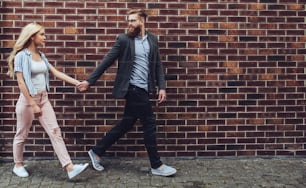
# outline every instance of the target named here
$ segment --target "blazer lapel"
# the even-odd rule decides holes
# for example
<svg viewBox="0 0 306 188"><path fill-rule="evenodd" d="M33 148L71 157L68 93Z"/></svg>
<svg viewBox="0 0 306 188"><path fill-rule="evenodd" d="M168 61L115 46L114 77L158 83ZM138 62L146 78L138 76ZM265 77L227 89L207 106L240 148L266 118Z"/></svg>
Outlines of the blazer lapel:
<svg viewBox="0 0 306 188"><path fill-rule="evenodd" d="M129 37L129 45L131 52L131 56L133 60L135 56L135 44L134 39Z"/></svg>
<svg viewBox="0 0 306 188"><path fill-rule="evenodd" d="M148 37L147 35L147 37L150 49L149 50L149 64L151 62L153 53L153 48L154 48L152 39L151 38L149 32L147 32Z"/></svg>

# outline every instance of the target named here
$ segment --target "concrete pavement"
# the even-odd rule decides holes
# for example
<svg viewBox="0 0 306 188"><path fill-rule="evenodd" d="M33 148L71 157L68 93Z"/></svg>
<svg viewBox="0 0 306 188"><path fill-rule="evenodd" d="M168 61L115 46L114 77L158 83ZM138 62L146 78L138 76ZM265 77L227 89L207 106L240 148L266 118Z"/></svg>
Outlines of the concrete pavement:
<svg viewBox="0 0 306 188"><path fill-rule="evenodd" d="M31 176L27 178L19 178L12 173L13 162L0 162L0 188L22 187L41 188L53 187L62 188L93 188L97 187L108 188L187 188L306 188L306 168L302 159L287 158L283 159L278 158L268 159L257 158L245 159L186 159L168 158L162 159L164 163L177 168L178 172L174 177L161 177L150 174L149 161L145 158L107 158L103 160L105 170L101 172L94 171L91 166L83 173L79 176L72 180L68 180L66 172L61 167L58 160L34 160L24 161ZM74 160L73 163L79 163L90 162L88 158L81 160Z"/></svg>

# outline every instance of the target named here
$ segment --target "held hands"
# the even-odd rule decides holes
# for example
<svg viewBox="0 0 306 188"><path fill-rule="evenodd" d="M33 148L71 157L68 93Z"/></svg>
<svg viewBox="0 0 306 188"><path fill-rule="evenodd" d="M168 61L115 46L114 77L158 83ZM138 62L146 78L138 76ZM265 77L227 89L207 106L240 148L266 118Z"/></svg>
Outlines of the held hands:
<svg viewBox="0 0 306 188"><path fill-rule="evenodd" d="M81 92L88 90L89 86L89 84L86 80L84 81L83 81L79 83L76 85L77 89Z"/></svg>

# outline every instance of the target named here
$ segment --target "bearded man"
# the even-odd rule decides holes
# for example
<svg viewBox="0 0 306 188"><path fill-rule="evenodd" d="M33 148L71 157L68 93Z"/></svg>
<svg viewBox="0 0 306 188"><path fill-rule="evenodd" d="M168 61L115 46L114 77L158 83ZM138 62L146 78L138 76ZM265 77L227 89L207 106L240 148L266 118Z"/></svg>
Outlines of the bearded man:
<svg viewBox="0 0 306 188"><path fill-rule="evenodd" d="M122 34L118 36L116 41L111 49L98 66L89 76L86 80L77 85L79 91L85 91L98 80L108 67L110 67L118 59L118 67L113 90L113 94L115 98L126 100L124 112L122 120L118 123L90 150L88 152L94 169L101 172L104 168L101 163L101 157L107 149L126 133L133 128L133 127L138 118L142 125L144 142L150 161L152 175L169 176L176 174L176 169L166 165L161 162L157 149L156 134L156 122L148 93L155 93L158 86L158 103L163 103L166 99L166 88L164 72L160 57L158 46L158 40L156 36L145 29L145 23L147 15L143 9L133 9L128 12L128 30L127 34Z"/></svg>

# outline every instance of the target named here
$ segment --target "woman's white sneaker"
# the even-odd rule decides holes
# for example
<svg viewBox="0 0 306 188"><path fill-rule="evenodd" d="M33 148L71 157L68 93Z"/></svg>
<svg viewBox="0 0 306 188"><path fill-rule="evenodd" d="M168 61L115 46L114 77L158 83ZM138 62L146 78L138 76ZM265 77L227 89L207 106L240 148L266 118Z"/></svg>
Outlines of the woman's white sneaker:
<svg viewBox="0 0 306 188"><path fill-rule="evenodd" d="M29 175L27 171L24 167L25 166L17 167L16 168L16 164L13 169L13 171L17 176L22 177L28 177Z"/></svg>
<svg viewBox="0 0 306 188"><path fill-rule="evenodd" d="M90 164L86 163L84 164L76 164L74 165L72 170L68 172L68 176L70 180L71 179L83 172L88 166Z"/></svg>
<svg viewBox="0 0 306 188"><path fill-rule="evenodd" d="M175 168L168 166L164 164L163 165L156 169L151 168L151 170L152 174L162 176L169 176L173 175L178 171Z"/></svg>

